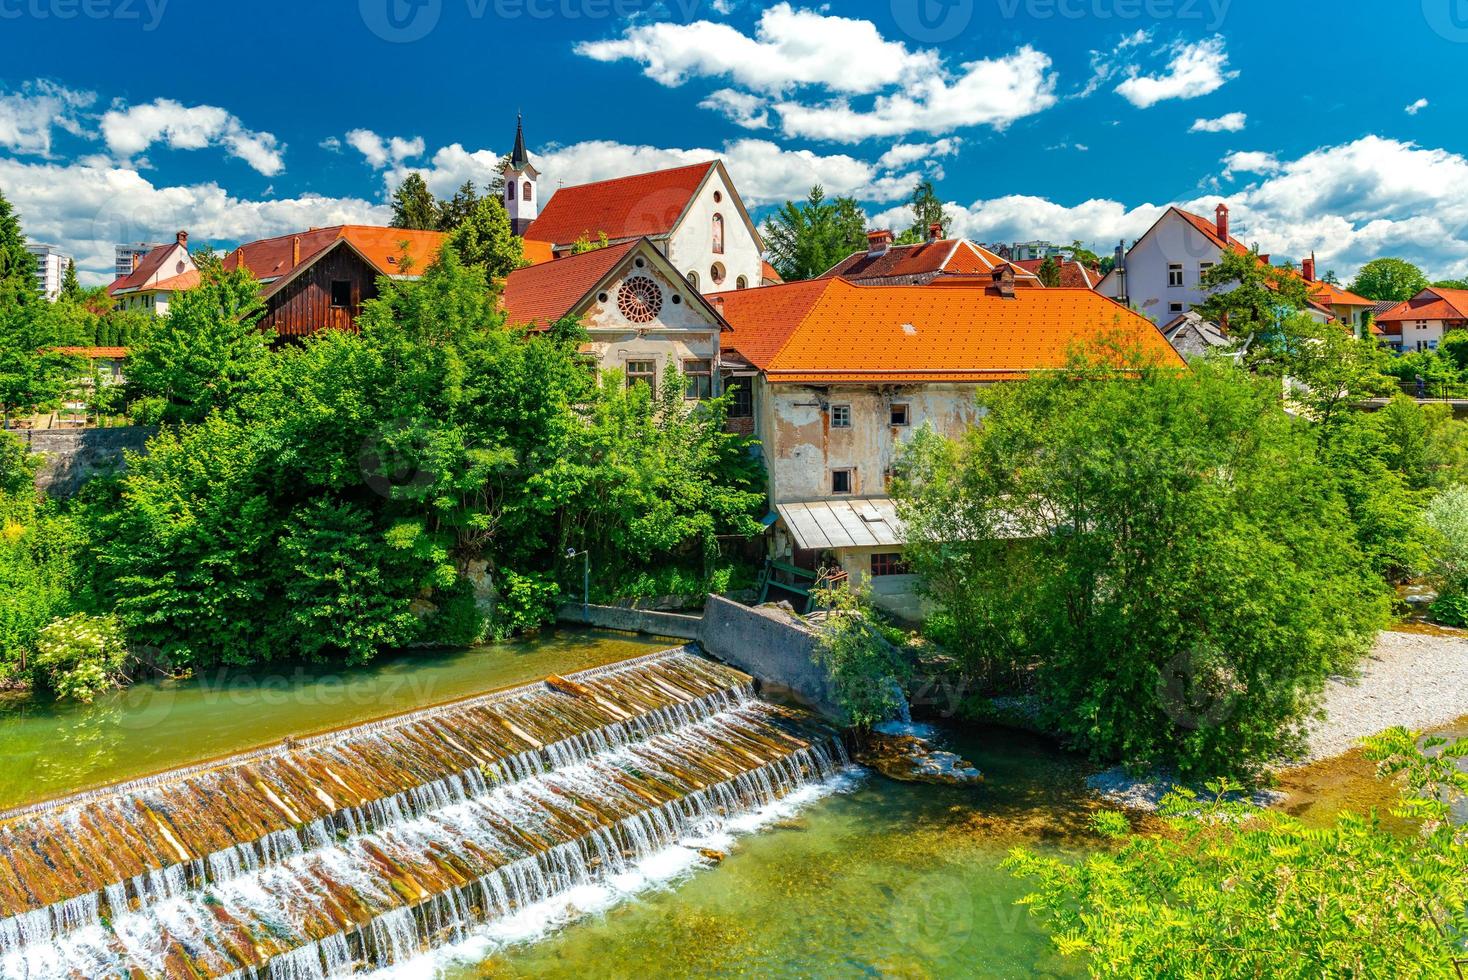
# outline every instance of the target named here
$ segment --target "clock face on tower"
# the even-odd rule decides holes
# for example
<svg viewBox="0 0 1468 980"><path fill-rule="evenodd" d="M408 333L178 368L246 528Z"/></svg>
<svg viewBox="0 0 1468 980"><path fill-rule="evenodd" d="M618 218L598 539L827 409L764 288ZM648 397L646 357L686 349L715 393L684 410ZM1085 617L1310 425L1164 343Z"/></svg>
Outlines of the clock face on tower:
<svg viewBox="0 0 1468 980"><path fill-rule="evenodd" d="M647 323L653 320L661 310L663 301L661 291L654 281L644 276L637 276L628 279L619 289L617 301L619 310L631 323Z"/></svg>

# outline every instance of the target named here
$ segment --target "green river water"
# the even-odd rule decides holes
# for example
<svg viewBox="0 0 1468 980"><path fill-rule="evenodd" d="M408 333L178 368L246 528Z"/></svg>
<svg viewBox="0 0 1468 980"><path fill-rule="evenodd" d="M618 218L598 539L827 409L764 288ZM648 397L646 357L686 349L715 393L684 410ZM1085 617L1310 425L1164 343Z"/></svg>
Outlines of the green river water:
<svg viewBox="0 0 1468 980"><path fill-rule="evenodd" d="M530 921L511 923L497 935L398 968L393 975L526 978L803 977L1064 977L1082 975L1077 963L1061 959L1016 901L1024 889L999 867L1011 847L1026 846L1077 858L1098 843L1086 826L1098 805L1083 784L1096 767L1039 738L996 727L945 732L945 743L987 774L982 786L954 788L898 783L873 774L859 775L806 805L767 817L759 831L711 843L728 857L714 864L686 851L669 866L592 895L569 895L559 908L531 910ZM575 629L524 642L457 651L403 655L358 669L287 668L274 675L213 674L178 683L145 684L90 706L56 706L17 696L0 707L0 806L13 806L271 743L291 735L320 731L667 648L670 641ZM1340 807L1384 806L1390 795L1359 756L1348 756L1286 776L1287 807L1308 820L1328 820Z"/></svg>

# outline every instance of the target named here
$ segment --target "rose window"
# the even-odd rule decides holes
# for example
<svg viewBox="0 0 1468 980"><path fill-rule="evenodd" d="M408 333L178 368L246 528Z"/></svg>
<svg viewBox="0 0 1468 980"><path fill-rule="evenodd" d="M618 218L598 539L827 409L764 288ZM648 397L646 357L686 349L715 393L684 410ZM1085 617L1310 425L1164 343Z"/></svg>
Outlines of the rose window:
<svg viewBox="0 0 1468 980"><path fill-rule="evenodd" d="M661 290L651 279L641 276L628 279L621 287L618 293L618 309L631 323L646 323L652 321L660 312L663 302Z"/></svg>

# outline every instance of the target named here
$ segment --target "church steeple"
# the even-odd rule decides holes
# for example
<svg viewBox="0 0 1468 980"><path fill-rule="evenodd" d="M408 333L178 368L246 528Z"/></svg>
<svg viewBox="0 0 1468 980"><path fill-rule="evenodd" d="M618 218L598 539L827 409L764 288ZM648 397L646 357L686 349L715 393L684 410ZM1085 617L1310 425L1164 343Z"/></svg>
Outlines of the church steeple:
<svg viewBox="0 0 1468 980"><path fill-rule="evenodd" d="M517 112L517 126L513 149L503 171L505 180L505 205L514 234L523 238L527 230L538 214L538 190L536 186L539 174L536 168L530 163L524 140L522 117Z"/></svg>

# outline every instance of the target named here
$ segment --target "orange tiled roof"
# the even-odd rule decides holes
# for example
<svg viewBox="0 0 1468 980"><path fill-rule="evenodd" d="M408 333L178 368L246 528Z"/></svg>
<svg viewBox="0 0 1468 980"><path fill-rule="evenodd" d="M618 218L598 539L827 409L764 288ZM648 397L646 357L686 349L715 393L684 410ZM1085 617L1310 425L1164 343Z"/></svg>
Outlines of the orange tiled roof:
<svg viewBox="0 0 1468 980"><path fill-rule="evenodd" d="M196 270L191 270L182 274L168 278L142 288L137 292L172 292L189 290L199 286L201 279L201 274Z"/></svg>
<svg viewBox="0 0 1468 980"><path fill-rule="evenodd" d="M1221 248L1226 245L1217 233L1217 222L1173 206L1176 212L1216 245ZM1251 250L1230 234L1227 244L1233 250L1242 254L1246 254Z"/></svg>
<svg viewBox="0 0 1468 980"><path fill-rule="evenodd" d="M571 311L641 240L635 239L548 262L517 269L507 277L501 300L509 323L516 326L534 324L545 326L557 321Z"/></svg>
<svg viewBox="0 0 1468 980"><path fill-rule="evenodd" d="M1101 277L1097 269L1088 267L1074 259L1067 260L1059 259L1058 263L1060 276L1058 285L1063 288L1084 288L1093 289L1099 284ZM1046 260L1042 259L1014 260L1013 265L1038 276L1039 270Z"/></svg>
<svg viewBox="0 0 1468 980"><path fill-rule="evenodd" d="M1120 329L1163 363L1183 366L1184 362L1152 321L1089 289L1019 289L1009 299L980 284L934 289L921 286L856 286L839 277L721 294L723 315L734 329L726 344L763 369L771 383L901 383L1016 380L1034 371L1064 367L1074 346Z"/></svg>
<svg viewBox="0 0 1468 980"><path fill-rule="evenodd" d="M1410 300L1400 303L1376 317L1376 321L1389 323L1410 320L1468 320L1468 290L1459 290L1431 287L1420 292Z"/></svg>
<svg viewBox="0 0 1468 980"><path fill-rule="evenodd" d="M873 255L867 250L855 252L824 273L825 277L840 276L854 282L879 280L896 284L920 284L940 274L976 274L986 272L1004 263L1003 259L976 244L963 239L942 239L906 245L891 245L880 255ZM1021 271L1021 278L1029 274Z"/></svg>
<svg viewBox="0 0 1468 980"><path fill-rule="evenodd" d="M554 260L554 243L532 239L522 239L522 253L525 261L531 265L536 265Z"/></svg>
<svg viewBox="0 0 1468 980"><path fill-rule="evenodd" d="M267 283L290 275L297 269L312 263L340 240L344 239L357 249L381 275L420 275L437 258L438 252L447 236L440 232L369 226L344 225L313 229L306 232L242 244L225 258L223 265L228 272L244 265L258 279ZM406 272L401 262L406 242L406 257L411 259L411 269ZM294 257L299 240L299 261Z"/></svg>
<svg viewBox="0 0 1468 980"><path fill-rule="evenodd" d="M130 354L130 349L126 347L94 347L81 346L77 347L56 347L56 351L63 354L86 357L90 359L104 359L108 358L117 359L125 358Z"/></svg>
<svg viewBox="0 0 1468 980"><path fill-rule="evenodd" d="M784 282L783 278L772 264L767 261L762 261L762 278L765 282L775 284L781 284Z"/></svg>
<svg viewBox="0 0 1468 980"><path fill-rule="evenodd" d="M526 231L526 237L565 246L583 237L593 241L604 232L611 241L642 237L657 237L670 231L716 162L710 162L562 188L556 191L538 217Z"/></svg>
<svg viewBox="0 0 1468 980"><path fill-rule="evenodd" d="M1317 280L1310 283L1312 298L1326 305L1355 306L1371 307L1376 302L1360 296L1332 284Z"/></svg>
<svg viewBox="0 0 1468 980"><path fill-rule="evenodd" d="M127 275L118 278L106 288L108 295L114 295L119 291L135 289L144 284L158 272L165 261L180 244L176 241L152 249L142 258L135 269Z"/></svg>

